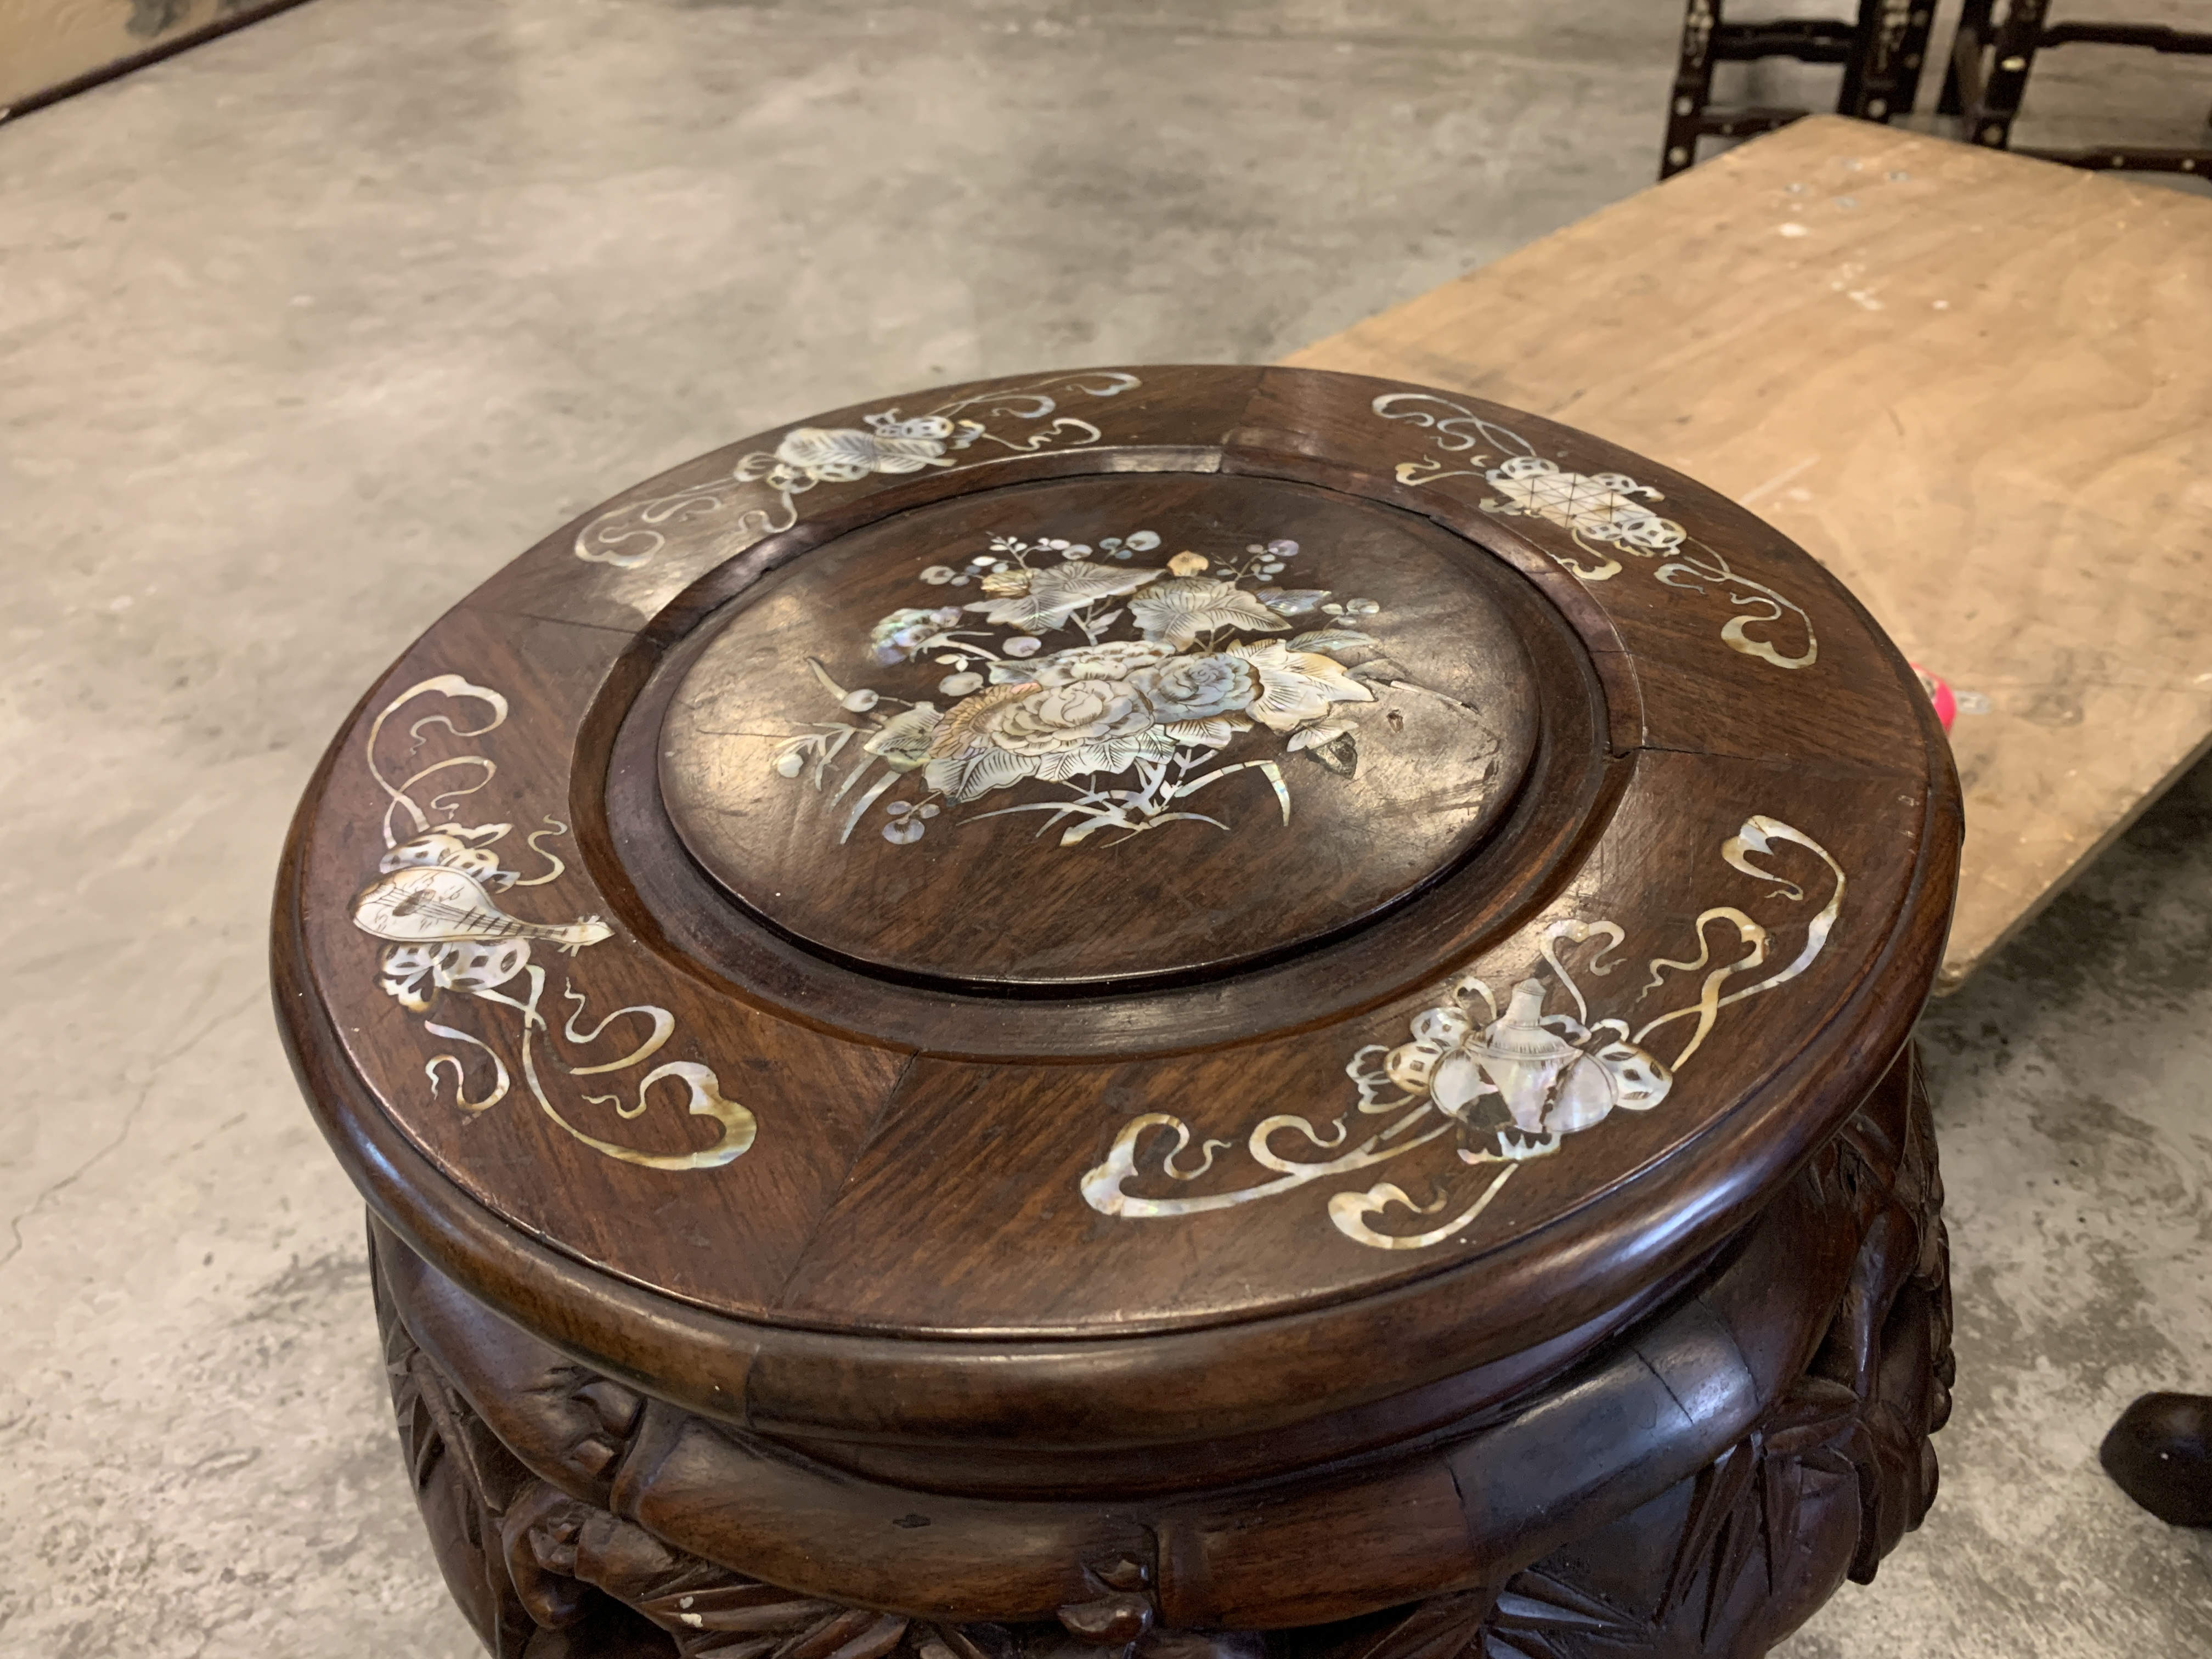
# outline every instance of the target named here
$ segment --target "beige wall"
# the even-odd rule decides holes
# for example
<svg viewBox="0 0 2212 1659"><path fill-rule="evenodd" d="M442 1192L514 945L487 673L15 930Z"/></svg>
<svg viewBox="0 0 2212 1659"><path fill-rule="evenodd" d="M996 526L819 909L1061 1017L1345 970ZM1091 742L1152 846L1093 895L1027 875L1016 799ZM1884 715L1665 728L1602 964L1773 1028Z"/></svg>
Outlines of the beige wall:
<svg viewBox="0 0 2212 1659"><path fill-rule="evenodd" d="M0 0L0 106L156 46L172 44L252 5L253 0Z"/></svg>

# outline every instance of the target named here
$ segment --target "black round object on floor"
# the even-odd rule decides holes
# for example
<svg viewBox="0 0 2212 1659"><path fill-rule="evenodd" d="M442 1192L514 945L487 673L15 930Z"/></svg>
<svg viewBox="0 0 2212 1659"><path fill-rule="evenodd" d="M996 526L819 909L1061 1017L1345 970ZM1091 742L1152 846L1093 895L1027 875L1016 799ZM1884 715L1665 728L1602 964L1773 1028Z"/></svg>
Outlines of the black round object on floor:
<svg viewBox="0 0 2212 1659"><path fill-rule="evenodd" d="M2137 1399L2118 1421L2101 1445L2100 1457L2105 1469L2126 1494L2160 1519L2175 1525L2212 1526L2212 1396L2172 1393L2153 1393Z"/></svg>

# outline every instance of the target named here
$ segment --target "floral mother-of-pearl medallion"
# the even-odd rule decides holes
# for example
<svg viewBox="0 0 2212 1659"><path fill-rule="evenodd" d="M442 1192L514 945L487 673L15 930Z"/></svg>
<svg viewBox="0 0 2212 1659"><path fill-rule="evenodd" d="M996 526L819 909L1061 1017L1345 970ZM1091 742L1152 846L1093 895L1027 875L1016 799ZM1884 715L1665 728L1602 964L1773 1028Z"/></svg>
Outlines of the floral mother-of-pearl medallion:
<svg viewBox="0 0 2212 1659"><path fill-rule="evenodd" d="M848 842L887 794L878 832L894 845L918 842L941 812L962 808L963 819L1044 813L1030 835L1059 828L1059 845L1073 847L1103 831L1116 841L1185 821L1229 832L1226 802L1198 812L1191 799L1240 772L1265 782L1285 824L1292 817L1293 789L1284 763L1299 755L1345 778L1358 773L1360 724L1381 684L1407 685L1383 653L1378 600L1292 586L1303 549L1290 538L1251 542L1228 554L1182 550L1156 563L1163 538L1143 528L1091 544L999 535L963 562L922 568L915 603L884 614L855 653L875 684L811 657L805 662L828 716L783 738L769 763L828 802L823 832ZM993 805L991 797L1030 780L1061 787L1048 798Z"/></svg>
<svg viewBox="0 0 2212 1659"><path fill-rule="evenodd" d="M1650 957L1633 995L1621 987L1613 1012L1595 1019L1577 972L1595 980L1620 968L1627 931L1609 918L1573 917L1548 923L1534 939L1534 959L1501 1009L1489 983L1468 975L1410 1022L1404 1042L1362 1046L1343 1066L1358 1099L1322 1127L1297 1112L1273 1112L1242 1135L1244 1157L1262 1174L1221 1182L1216 1158L1236 1151L1237 1140L1200 1137L1176 1112L1153 1109L1127 1120L1080 1185L1086 1204L1104 1216L1133 1218L1179 1218L1243 1206L1358 1173L1433 1147L1456 1154L1431 1174L1420 1197L1395 1182L1336 1191L1325 1206L1329 1224L1346 1239L1370 1248L1400 1250L1430 1249L1472 1228L1522 1166L1559 1153L1571 1138L1596 1127L1617 1111L1649 1112L1675 1096L1684 1067L1705 1045L1725 1009L1770 993L1801 977L1824 951L1842 911L1846 874L1818 841L1776 817L1752 816L1719 848L1729 869L1766 884L1768 900L1803 906L1811 890L1756 861L1790 844L1815 856L1831 880L1824 902L1798 927L1779 916L1762 921L1735 903L1706 907L1691 923L1694 955ZM1670 1006L1668 992L1694 975L1695 998ZM1796 953L1777 967L1778 939L1796 933ZM1662 1033L1686 1035L1670 1056L1655 1054ZM1574 1013L1545 1012L1556 989L1571 1001ZM1410 1232L1384 1224L1398 1211L1415 1218ZM1459 1191L1455 1176L1478 1170L1471 1192Z"/></svg>
<svg viewBox="0 0 2212 1659"><path fill-rule="evenodd" d="M1702 593L1711 586L1744 614L1730 617L1719 630L1723 643L1734 651L1784 670L1803 670L1818 661L1819 642L1808 615L1794 600L1735 569L1723 554L1651 507L1664 500L1660 491L1622 473L1577 473L1540 455L1524 436L1436 393L1410 392L1380 395L1370 404L1376 416L1429 431L1432 455L1396 465L1395 476L1401 484L1420 487L1462 477L1479 478L1495 492L1480 502L1482 510L1502 516L1534 518L1565 531L1573 552L1547 544L1544 551L1586 585L1610 581L1625 568L1614 553L1658 561L1653 578L1662 586ZM1779 625L1780 635L1764 635L1752 630Z"/></svg>

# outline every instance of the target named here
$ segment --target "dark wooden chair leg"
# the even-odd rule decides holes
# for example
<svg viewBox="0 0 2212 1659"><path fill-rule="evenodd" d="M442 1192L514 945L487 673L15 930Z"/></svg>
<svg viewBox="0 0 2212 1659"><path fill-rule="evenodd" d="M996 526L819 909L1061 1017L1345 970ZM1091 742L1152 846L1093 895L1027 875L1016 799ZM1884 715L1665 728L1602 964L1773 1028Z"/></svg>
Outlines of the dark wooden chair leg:
<svg viewBox="0 0 2212 1659"><path fill-rule="evenodd" d="M1712 46L1720 20L1721 0L1686 0L1676 75L1672 89L1659 178L1662 180L1693 165L1705 111L1710 101L1713 68Z"/></svg>
<svg viewBox="0 0 2212 1659"><path fill-rule="evenodd" d="M1856 118L1885 123L1912 110L1916 102L1933 20L1933 0L1861 0L1853 53L1846 66L1837 112Z"/></svg>
<svg viewBox="0 0 2212 1659"><path fill-rule="evenodd" d="M1934 28L1935 8L1933 3L1919 5L1908 17L1907 26L1900 40L1899 58L1901 72L1891 112L1893 116L1911 113L1916 108Z"/></svg>
<svg viewBox="0 0 2212 1659"><path fill-rule="evenodd" d="M1969 97L1978 96L1982 57L1987 44L1995 0L1966 0L1946 64L1946 72L1936 108L1938 115L1963 116Z"/></svg>
<svg viewBox="0 0 2212 1659"><path fill-rule="evenodd" d="M1982 73L1977 95L1969 99L1965 112L1966 141L1991 148L2008 148L2012 125L2016 118L2036 52L2041 42L2048 0L2014 0L2009 13L1991 38L1990 61Z"/></svg>

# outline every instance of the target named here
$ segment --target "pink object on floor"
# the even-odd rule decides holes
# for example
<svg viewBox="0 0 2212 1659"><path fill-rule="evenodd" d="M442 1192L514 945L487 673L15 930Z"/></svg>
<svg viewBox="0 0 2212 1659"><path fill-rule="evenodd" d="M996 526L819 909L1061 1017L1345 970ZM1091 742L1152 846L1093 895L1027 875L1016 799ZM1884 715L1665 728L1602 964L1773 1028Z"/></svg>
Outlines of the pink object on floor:
<svg viewBox="0 0 2212 1659"><path fill-rule="evenodd" d="M1956 699L1947 682L1917 664L1911 664L1912 667L1934 706L1942 729L1948 733L1951 731L1957 714Z"/></svg>

